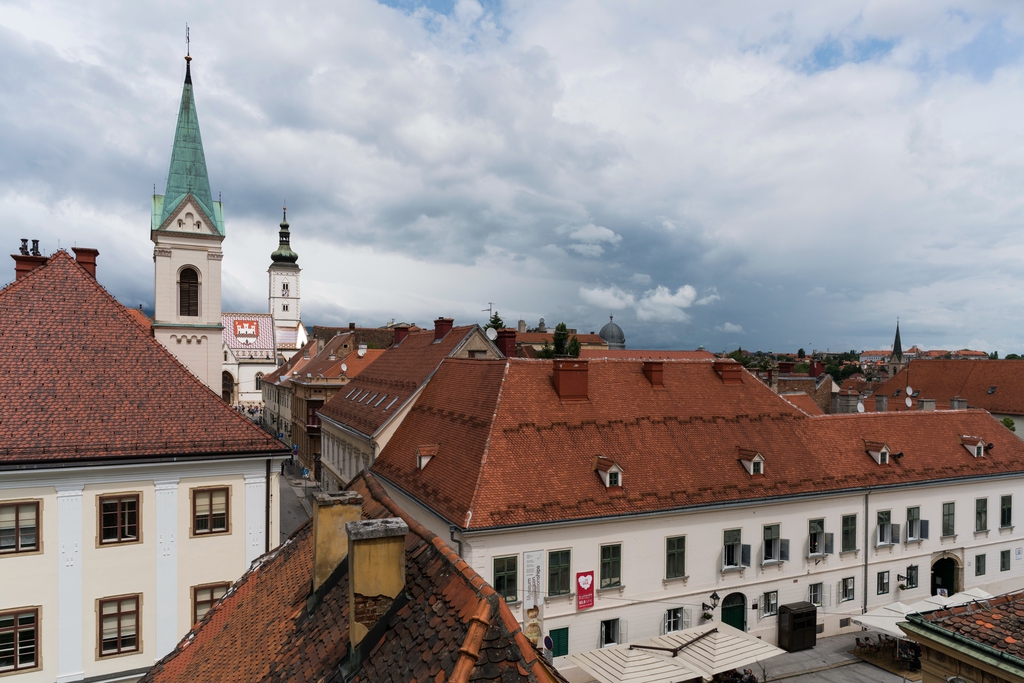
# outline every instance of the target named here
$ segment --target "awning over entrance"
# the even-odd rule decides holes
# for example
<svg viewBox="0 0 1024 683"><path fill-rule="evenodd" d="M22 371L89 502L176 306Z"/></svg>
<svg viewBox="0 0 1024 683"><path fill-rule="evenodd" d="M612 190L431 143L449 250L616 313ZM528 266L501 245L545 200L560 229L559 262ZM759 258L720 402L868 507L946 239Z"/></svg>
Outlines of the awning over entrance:
<svg viewBox="0 0 1024 683"><path fill-rule="evenodd" d="M854 617L852 621L869 629L885 633L898 638L906 638L905 634L898 628L897 624L906 620L906 614L927 612L953 605L958 605L992 597L989 593L979 588L974 588L946 597L935 595L910 605L898 602L874 609L858 617Z"/></svg>
<svg viewBox="0 0 1024 683"><path fill-rule="evenodd" d="M715 674L740 668L784 653L784 651L744 632L722 623L710 623L640 642L571 655L568 658L602 683L674 683L700 677L709 679Z"/></svg>

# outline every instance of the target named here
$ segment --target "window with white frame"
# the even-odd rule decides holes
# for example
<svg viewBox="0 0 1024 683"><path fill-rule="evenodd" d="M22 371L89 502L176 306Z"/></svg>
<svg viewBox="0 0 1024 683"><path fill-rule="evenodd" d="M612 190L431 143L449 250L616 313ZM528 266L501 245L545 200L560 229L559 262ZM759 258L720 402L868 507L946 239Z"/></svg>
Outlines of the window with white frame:
<svg viewBox="0 0 1024 683"><path fill-rule="evenodd" d="M840 600L844 602L847 601L851 601L855 599L855 577L848 577L842 579L840 583Z"/></svg>
<svg viewBox="0 0 1024 683"><path fill-rule="evenodd" d="M770 563L788 560L788 541L784 540L780 538L780 525L775 524L763 526L763 530L762 563ZM787 546L783 553L783 545Z"/></svg>
<svg viewBox="0 0 1024 683"><path fill-rule="evenodd" d="M890 577L889 571L883 571L877 573L876 590L877 594L880 595L888 594L890 589L889 587Z"/></svg>
<svg viewBox="0 0 1024 683"><path fill-rule="evenodd" d="M877 525L876 546L883 546L890 545L895 542L893 537L898 537L898 525L892 524L891 517L891 511L887 510L877 512Z"/></svg>
<svg viewBox="0 0 1024 683"><path fill-rule="evenodd" d="M683 630L690 627L690 617L689 612L686 608L680 607L667 609L664 616L664 626L663 631L666 633Z"/></svg>
<svg viewBox="0 0 1024 683"><path fill-rule="evenodd" d="M955 502L947 502L942 504L942 536L946 537L955 536Z"/></svg>
<svg viewBox="0 0 1024 683"><path fill-rule="evenodd" d="M917 588L919 584L919 569L917 565L911 565L907 567L906 584L907 589Z"/></svg>
<svg viewBox="0 0 1024 683"><path fill-rule="evenodd" d="M982 576L986 574L987 568L987 554L977 554L975 557L975 576Z"/></svg>
<svg viewBox="0 0 1024 683"><path fill-rule="evenodd" d="M979 532L988 530L988 503L987 498L978 498L976 501L976 508L975 531Z"/></svg>
<svg viewBox="0 0 1024 683"><path fill-rule="evenodd" d="M808 596L808 601L812 604L819 607L823 605L823 583L815 583L809 585Z"/></svg>
<svg viewBox="0 0 1024 683"><path fill-rule="evenodd" d="M778 591L767 591L762 596L762 616L772 616L777 614L778 610Z"/></svg>
<svg viewBox="0 0 1024 683"><path fill-rule="evenodd" d="M620 623L620 619L615 618L601 621L600 630L600 647L616 644L623 642L624 632L624 623Z"/></svg>
<svg viewBox="0 0 1024 683"><path fill-rule="evenodd" d="M907 529L906 533L908 542L918 541L923 540L928 538L928 521L920 519L920 506L907 507Z"/></svg>
<svg viewBox="0 0 1024 683"><path fill-rule="evenodd" d="M724 531L723 538L723 569L733 569L750 566L750 545L742 545L742 531L738 529Z"/></svg>

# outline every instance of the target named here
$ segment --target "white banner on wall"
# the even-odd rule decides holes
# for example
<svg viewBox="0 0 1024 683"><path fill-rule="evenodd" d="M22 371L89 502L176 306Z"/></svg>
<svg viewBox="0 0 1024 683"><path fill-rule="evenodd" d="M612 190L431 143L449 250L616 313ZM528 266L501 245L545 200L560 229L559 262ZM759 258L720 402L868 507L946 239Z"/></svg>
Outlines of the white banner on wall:
<svg viewBox="0 0 1024 683"><path fill-rule="evenodd" d="M525 608L529 609L538 605L541 601L543 586L543 564L544 550L530 551L524 552L525 604Z"/></svg>

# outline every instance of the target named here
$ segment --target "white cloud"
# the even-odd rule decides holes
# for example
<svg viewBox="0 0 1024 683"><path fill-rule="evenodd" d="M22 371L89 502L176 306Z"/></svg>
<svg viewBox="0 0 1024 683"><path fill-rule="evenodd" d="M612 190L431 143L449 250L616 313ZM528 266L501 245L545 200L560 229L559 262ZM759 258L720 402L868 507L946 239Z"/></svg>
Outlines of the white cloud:
<svg viewBox="0 0 1024 683"><path fill-rule="evenodd" d="M633 307L635 303L635 296L614 285L606 288L598 287L588 288L582 287L578 290L580 297L587 303L599 309L614 310L620 310Z"/></svg>
<svg viewBox="0 0 1024 683"><path fill-rule="evenodd" d="M653 290L647 290L637 303L637 316L641 321L650 322L686 322L691 317L683 311L692 305L696 297L696 291L690 284L678 288L674 294L669 288L659 285Z"/></svg>
<svg viewBox="0 0 1024 683"><path fill-rule="evenodd" d="M595 258L600 257L604 252L603 246L596 244L571 244L566 247L584 256Z"/></svg>
<svg viewBox="0 0 1024 683"><path fill-rule="evenodd" d="M743 334L744 331L741 325L736 324L729 322L725 322L724 324L715 327L715 330L721 332L729 334Z"/></svg>
<svg viewBox="0 0 1024 683"><path fill-rule="evenodd" d="M706 294L695 302L695 305L702 306L708 305L720 300L721 298L715 287L710 287L707 294Z"/></svg>
<svg viewBox="0 0 1024 683"><path fill-rule="evenodd" d="M573 231L568 235L573 239L583 242L591 243L598 242L607 242L613 244L617 244L623 240L621 236L610 229L592 224L590 224Z"/></svg>
<svg viewBox="0 0 1024 683"><path fill-rule="evenodd" d="M630 279L633 283L643 286L649 285L652 280L651 275L643 273L634 273Z"/></svg>

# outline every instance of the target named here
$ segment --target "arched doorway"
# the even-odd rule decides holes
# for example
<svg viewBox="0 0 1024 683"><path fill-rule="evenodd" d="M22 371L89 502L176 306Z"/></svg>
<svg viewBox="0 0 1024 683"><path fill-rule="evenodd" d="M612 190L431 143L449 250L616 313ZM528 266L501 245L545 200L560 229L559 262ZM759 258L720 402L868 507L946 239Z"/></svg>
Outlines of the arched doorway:
<svg viewBox="0 0 1024 683"><path fill-rule="evenodd" d="M234 379L230 372L224 371L222 373L222 399L229 404L233 403L234 387Z"/></svg>
<svg viewBox="0 0 1024 683"><path fill-rule="evenodd" d="M740 593L732 593L725 597L722 603L722 608L721 619L722 623L732 626L737 629L744 631L746 630L746 599L744 594Z"/></svg>
<svg viewBox="0 0 1024 683"><path fill-rule="evenodd" d="M933 561L931 569L931 595L937 595L940 589L944 589L947 595L952 595L961 590L962 583L961 578L961 563L957 557L950 555L944 555Z"/></svg>

